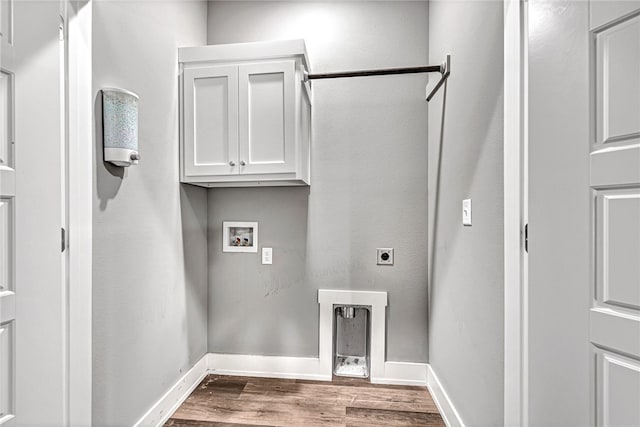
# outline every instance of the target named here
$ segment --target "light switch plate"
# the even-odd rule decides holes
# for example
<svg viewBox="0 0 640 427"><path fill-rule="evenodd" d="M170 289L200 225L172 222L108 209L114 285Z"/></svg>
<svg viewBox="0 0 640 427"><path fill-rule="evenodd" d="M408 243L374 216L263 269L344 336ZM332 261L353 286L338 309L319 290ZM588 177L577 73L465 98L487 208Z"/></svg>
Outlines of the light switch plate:
<svg viewBox="0 0 640 427"><path fill-rule="evenodd" d="M466 199L462 201L462 221L463 225L467 226L471 226L472 224L472 200L470 199Z"/></svg>
<svg viewBox="0 0 640 427"><path fill-rule="evenodd" d="M393 265L394 263L394 249L392 248L378 248L377 251L377 265Z"/></svg>
<svg viewBox="0 0 640 427"><path fill-rule="evenodd" d="M265 265L271 265L273 260L272 259L272 248L263 247L262 250L262 264Z"/></svg>

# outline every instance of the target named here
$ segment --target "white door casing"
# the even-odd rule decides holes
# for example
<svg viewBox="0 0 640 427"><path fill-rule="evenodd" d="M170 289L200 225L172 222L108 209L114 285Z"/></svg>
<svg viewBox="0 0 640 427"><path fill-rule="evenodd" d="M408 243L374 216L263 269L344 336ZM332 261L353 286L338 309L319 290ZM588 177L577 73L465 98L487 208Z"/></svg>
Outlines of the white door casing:
<svg viewBox="0 0 640 427"><path fill-rule="evenodd" d="M529 0L528 5L528 65L527 69L528 141L528 281L525 312L527 317L524 338L526 342L526 417L523 424L534 426L590 426L588 318L589 298L589 192L588 188L589 140L589 106L588 3L570 0Z"/></svg>
<svg viewBox="0 0 640 427"><path fill-rule="evenodd" d="M528 43L527 10L528 3L518 0L504 0L504 201L504 377L504 390L503 394L505 426L517 426L526 425L527 415L527 350L527 306L528 284L527 269L528 257L525 247L525 231L528 220L527 213L528 190L527 181L528 146L527 123L527 47Z"/></svg>
<svg viewBox="0 0 640 427"><path fill-rule="evenodd" d="M239 157L241 174L287 173L295 172L296 163L295 120L295 60L238 65L239 93Z"/></svg>
<svg viewBox="0 0 640 427"><path fill-rule="evenodd" d="M590 4L591 69L592 115L590 166L590 188L592 199L591 217L593 234L591 254L593 258L592 281L592 302L590 312L590 338L593 360L591 364L592 394L595 411L593 417L597 426L625 426L640 425L640 95L640 1L604 3L592 0Z"/></svg>
<svg viewBox="0 0 640 427"><path fill-rule="evenodd" d="M214 66L199 68L188 68L184 70L184 135L185 139L184 150L184 160L185 176L228 175L239 173L238 148L238 67L230 66Z"/></svg>
<svg viewBox="0 0 640 427"><path fill-rule="evenodd" d="M68 336L68 420L70 426L91 426L92 414L91 406L92 400L92 245L93 173L94 162L93 147L86 141L92 141L94 95L91 82L92 76L92 0L65 0L67 23L67 53L66 66L68 83L67 90L68 99L66 112L68 120L67 137L67 203L68 245L66 253L68 258L67 278L68 284Z"/></svg>

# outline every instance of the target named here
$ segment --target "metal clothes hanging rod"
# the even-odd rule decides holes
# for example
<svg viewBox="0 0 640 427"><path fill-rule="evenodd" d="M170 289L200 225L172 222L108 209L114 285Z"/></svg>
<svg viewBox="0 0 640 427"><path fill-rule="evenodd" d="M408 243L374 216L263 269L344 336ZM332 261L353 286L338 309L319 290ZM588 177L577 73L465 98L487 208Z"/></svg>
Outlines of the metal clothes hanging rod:
<svg viewBox="0 0 640 427"><path fill-rule="evenodd" d="M410 67L379 69L361 70L341 72L309 74L305 73L304 80L306 81L310 80L339 78L360 77L386 75L411 74L420 73L430 73L437 72L441 73L441 78L434 87L425 100L430 101L450 75L450 55L447 55L446 59L442 64L437 65Z"/></svg>
<svg viewBox="0 0 640 427"><path fill-rule="evenodd" d="M394 68L380 69L364 70L328 73L308 74L308 80L323 79L341 78L348 77L358 77L382 75L403 74L421 73L440 72L442 66L439 65L435 66L422 66L414 67Z"/></svg>

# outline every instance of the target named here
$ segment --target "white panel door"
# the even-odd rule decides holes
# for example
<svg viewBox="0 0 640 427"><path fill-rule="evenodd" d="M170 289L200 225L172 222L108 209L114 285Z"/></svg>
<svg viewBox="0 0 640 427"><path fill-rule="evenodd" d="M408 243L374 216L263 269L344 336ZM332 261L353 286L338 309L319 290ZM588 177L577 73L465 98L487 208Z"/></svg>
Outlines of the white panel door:
<svg viewBox="0 0 640 427"><path fill-rule="evenodd" d="M267 63L239 65L239 150L240 174L293 173L295 169L296 146L295 141L295 61L282 61Z"/></svg>
<svg viewBox="0 0 640 427"><path fill-rule="evenodd" d="M15 227L15 173L13 124L14 114L14 75L12 31L13 3L8 1L0 1L0 194L0 425L15 425L15 327L16 323L15 310L15 243L14 239Z"/></svg>
<svg viewBox="0 0 640 427"><path fill-rule="evenodd" d="M63 77L62 44L60 38L60 4L55 1L16 1L0 0L1 59L0 68L0 425L65 426L65 290L63 276L64 255L61 251L61 227L63 223L63 106Z"/></svg>
<svg viewBox="0 0 640 427"><path fill-rule="evenodd" d="M231 175L239 173L238 160L238 91L237 66L216 66L200 68L185 69L184 74L184 168L186 176Z"/></svg>
<svg viewBox="0 0 640 427"><path fill-rule="evenodd" d="M14 262L15 250L14 234L15 230L15 171L14 167L12 121L13 106L12 93L9 89L12 85L12 75L3 69L0 73L0 132L0 424L9 424L13 420L15 412L14 400L15 396L14 378L15 368L15 268Z"/></svg>
<svg viewBox="0 0 640 427"><path fill-rule="evenodd" d="M617 7L615 2L609 7L591 0L591 27L593 68L592 107L594 128L590 159L590 185L593 201L591 217L594 231L592 254L594 258L592 306L590 310L590 337L594 359L592 375L595 401L595 420L597 426L640 426L640 2L625 2L623 7Z"/></svg>

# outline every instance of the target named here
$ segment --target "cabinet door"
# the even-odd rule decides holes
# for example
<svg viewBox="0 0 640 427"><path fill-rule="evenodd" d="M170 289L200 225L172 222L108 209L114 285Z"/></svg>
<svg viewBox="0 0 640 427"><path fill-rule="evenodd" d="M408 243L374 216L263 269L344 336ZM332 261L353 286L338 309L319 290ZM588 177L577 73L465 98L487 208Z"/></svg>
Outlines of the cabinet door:
<svg viewBox="0 0 640 427"><path fill-rule="evenodd" d="M294 77L295 61L280 61L267 63L239 65L239 128L240 174L288 173L295 172L295 94Z"/></svg>
<svg viewBox="0 0 640 427"><path fill-rule="evenodd" d="M238 89L237 66L217 66L184 70L184 171L186 176L229 175L239 173L238 160Z"/></svg>

